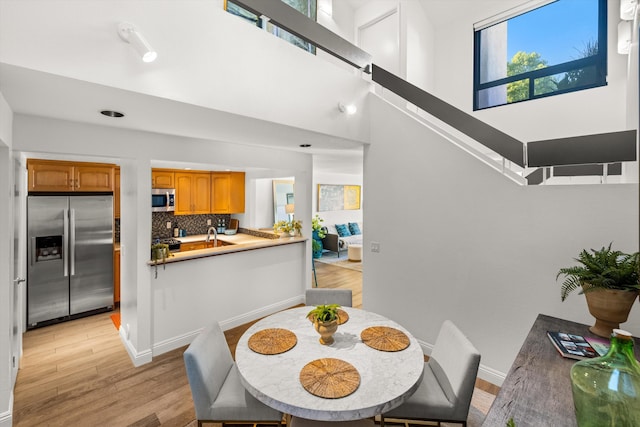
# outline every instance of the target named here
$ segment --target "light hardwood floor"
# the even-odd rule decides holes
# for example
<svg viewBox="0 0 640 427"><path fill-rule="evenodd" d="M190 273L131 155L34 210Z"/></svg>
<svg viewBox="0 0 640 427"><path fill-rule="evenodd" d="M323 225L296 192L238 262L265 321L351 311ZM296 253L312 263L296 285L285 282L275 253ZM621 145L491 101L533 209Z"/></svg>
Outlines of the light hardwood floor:
<svg viewBox="0 0 640 427"><path fill-rule="evenodd" d="M13 414L15 427L30 426L196 426L193 404L182 357L185 347L154 357L152 362L136 368L132 364L108 313L98 315L25 332L23 340L24 352L15 390ZM362 273L325 264L315 263L319 287L338 287L353 289L354 306L362 306ZM232 353L240 336L251 324L225 331ZM497 388L487 383L486 387L479 383L479 387L495 395Z"/></svg>

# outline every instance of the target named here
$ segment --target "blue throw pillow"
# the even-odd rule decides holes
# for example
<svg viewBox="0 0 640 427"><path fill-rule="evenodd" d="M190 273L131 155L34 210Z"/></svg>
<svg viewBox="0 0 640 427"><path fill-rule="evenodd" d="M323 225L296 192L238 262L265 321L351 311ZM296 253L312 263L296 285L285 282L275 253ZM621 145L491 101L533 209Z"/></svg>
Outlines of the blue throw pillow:
<svg viewBox="0 0 640 427"><path fill-rule="evenodd" d="M346 237L351 235L350 231L349 230L345 224L336 224L335 226L339 237Z"/></svg>
<svg viewBox="0 0 640 427"><path fill-rule="evenodd" d="M358 235L362 234L358 224L356 223L348 223L348 227L351 234L352 235Z"/></svg>

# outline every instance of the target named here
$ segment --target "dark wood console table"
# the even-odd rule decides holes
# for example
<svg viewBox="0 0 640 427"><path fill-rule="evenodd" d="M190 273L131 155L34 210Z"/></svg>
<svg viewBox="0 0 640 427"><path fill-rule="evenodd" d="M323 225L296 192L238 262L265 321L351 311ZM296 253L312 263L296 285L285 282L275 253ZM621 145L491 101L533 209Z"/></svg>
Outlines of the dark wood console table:
<svg viewBox="0 0 640 427"><path fill-rule="evenodd" d="M510 418L514 419L517 427L547 426L560 427L565 426L572 427L576 426L570 376L570 369L576 360L562 358L546 335L546 331L560 331L587 337L593 336L586 325L540 314L537 318L508 373L502 386L484 422L482 427L504 427ZM634 337L634 349L637 360L640 355L640 340Z"/></svg>

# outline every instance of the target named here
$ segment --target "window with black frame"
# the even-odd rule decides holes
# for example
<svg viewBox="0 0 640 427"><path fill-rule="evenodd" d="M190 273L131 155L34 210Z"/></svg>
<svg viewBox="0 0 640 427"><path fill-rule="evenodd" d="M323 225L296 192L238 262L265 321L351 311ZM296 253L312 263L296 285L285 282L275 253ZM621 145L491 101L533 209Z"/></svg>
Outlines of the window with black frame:
<svg viewBox="0 0 640 427"><path fill-rule="evenodd" d="M474 39L474 110L482 109L607 85L607 0L556 0L535 9L497 22L481 23L475 28Z"/></svg>
<svg viewBox="0 0 640 427"><path fill-rule="evenodd" d="M265 28L265 30L311 53L315 54L315 46L277 26L268 21L265 23L262 18L243 8L230 0L225 0L225 10L230 13L236 15L261 28ZM317 0L281 0L285 3L316 22L317 19Z"/></svg>

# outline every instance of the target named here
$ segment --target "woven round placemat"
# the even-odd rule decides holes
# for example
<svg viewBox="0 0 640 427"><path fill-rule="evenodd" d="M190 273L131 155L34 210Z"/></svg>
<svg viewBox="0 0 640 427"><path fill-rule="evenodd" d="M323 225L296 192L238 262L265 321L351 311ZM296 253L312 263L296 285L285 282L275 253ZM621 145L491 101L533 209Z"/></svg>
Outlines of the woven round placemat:
<svg viewBox="0 0 640 427"><path fill-rule="evenodd" d="M409 346L410 340L404 332L394 328L383 326L375 326L367 328L361 332L361 338L364 343L370 347L378 350L392 352L403 350Z"/></svg>
<svg viewBox="0 0 640 427"><path fill-rule="evenodd" d="M347 312L341 309L338 309L338 324L340 325L345 323L349 320L349 316ZM313 322L313 320L311 316L306 317L311 321Z"/></svg>
<svg viewBox="0 0 640 427"><path fill-rule="evenodd" d="M296 334L288 330L279 328L271 328L259 331L255 333L249 338L248 343L249 348L255 352L267 355L271 355L283 353L289 350L295 346L297 342Z"/></svg>
<svg viewBox="0 0 640 427"><path fill-rule="evenodd" d="M339 359L331 358L322 358L310 362L301 369L300 376L300 381L303 387L310 393L319 397L332 399L345 397L353 393L359 387L360 381L360 375L354 366L349 363Z"/></svg>

